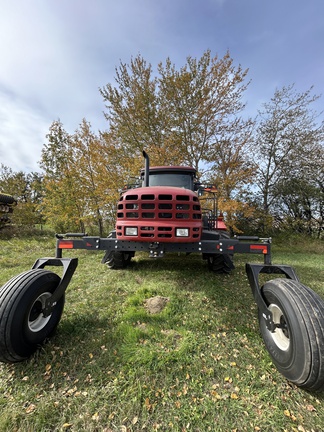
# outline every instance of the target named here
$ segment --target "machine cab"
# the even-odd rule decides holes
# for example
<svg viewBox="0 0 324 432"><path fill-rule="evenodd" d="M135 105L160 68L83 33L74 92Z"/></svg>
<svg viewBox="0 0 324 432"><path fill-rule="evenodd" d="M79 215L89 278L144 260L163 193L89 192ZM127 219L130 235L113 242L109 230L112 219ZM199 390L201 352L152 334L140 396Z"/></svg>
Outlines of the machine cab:
<svg viewBox="0 0 324 432"><path fill-rule="evenodd" d="M182 188L192 190L190 191L195 191L197 182L196 175L196 171L193 167L175 166L160 166L156 167L149 167L148 183L150 187L159 186L169 186ZM141 171L141 179L142 187L145 187L145 171L143 168Z"/></svg>

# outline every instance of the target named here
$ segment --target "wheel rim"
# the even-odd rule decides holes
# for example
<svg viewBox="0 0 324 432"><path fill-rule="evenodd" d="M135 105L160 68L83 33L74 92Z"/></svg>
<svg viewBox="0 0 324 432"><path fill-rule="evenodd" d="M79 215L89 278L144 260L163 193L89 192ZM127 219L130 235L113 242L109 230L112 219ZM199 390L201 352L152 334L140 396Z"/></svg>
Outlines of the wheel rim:
<svg viewBox="0 0 324 432"><path fill-rule="evenodd" d="M46 292L40 295L34 302L30 310L28 317L28 326L29 330L36 333L43 329L49 321L51 317L51 315L44 317L43 312L45 305L46 300L53 294Z"/></svg>
<svg viewBox="0 0 324 432"><path fill-rule="evenodd" d="M269 309L272 313L273 317L273 321L276 326L275 331L270 333L272 337L274 342L277 346L277 347L283 351L288 351L290 344L289 332L286 320L284 315L282 311L277 304L270 304Z"/></svg>

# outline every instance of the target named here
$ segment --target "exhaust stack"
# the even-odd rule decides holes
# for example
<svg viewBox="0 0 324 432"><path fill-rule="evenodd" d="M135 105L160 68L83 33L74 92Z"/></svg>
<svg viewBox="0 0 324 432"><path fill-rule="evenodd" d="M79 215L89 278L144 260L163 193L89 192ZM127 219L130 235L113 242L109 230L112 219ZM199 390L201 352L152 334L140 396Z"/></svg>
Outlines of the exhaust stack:
<svg viewBox="0 0 324 432"><path fill-rule="evenodd" d="M145 164L144 181L144 187L148 187L149 185L149 157L147 153L143 150L143 155L145 159Z"/></svg>

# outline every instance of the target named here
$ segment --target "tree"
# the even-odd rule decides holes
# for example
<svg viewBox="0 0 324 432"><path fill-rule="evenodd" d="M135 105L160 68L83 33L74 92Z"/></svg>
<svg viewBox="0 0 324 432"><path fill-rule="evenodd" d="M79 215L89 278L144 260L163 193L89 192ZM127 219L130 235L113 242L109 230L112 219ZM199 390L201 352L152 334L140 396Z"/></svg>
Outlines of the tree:
<svg viewBox="0 0 324 432"><path fill-rule="evenodd" d="M233 129L237 123L239 114L246 107L242 101L242 97L248 85L244 81L248 71L243 71L240 66L235 67L228 51L221 60L217 56L212 59L210 51L206 51L199 60L188 56L186 64L178 72L168 57L165 66L159 63L161 104L169 115L168 123L169 127L170 144L179 147L182 162L189 164L198 170L206 170L202 165L212 164L219 159L218 142L225 142L227 137L233 136ZM241 131L249 127L250 121L245 122L241 119L240 123ZM228 145L232 141L228 140Z"/></svg>
<svg viewBox="0 0 324 432"><path fill-rule="evenodd" d="M41 174L36 172L28 173L24 173L23 171L15 172L10 168L5 166L2 164L0 168L0 191L14 196L17 201L17 206L11 218L12 222L19 226L32 226L36 224L41 224L44 222L42 213L39 210L43 195L43 178Z"/></svg>
<svg viewBox="0 0 324 432"><path fill-rule="evenodd" d="M315 153L307 166L305 164L299 174L292 171L289 177L284 178L275 185L275 193L277 198L273 207L274 216L283 228L297 231L302 233L321 237L324 226L324 159L323 155L324 147L320 142L314 149Z"/></svg>
<svg viewBox="0 0 324 432"><path fill-rule="evenodd" d="M221 200L228 214L239 196L243 186L251 181L251 165L246 157L251 133L252 120L244 120L239 116L246 106L241 100L248 85L245 81L248 71L235 66L228 52L223 58L211 57L210 51L206 51L199 60L188 57L185 65L179 71L168 57L165 63L158 64L158 74L154 77L152 67L140 55L131 60L130 66L122 62L116 70L116 87L109 83L100 90L108 111L105 115L109 125L109 130L122 156L122 164L127 164L130 157L132 162L129 172L134 175L138 172L141 162L140 154L144 148L150 155L151 163L157 165L186 164L194 167L203 175L219 180ZM215 175L215 169L221 169L219 175ZM229 218L233 220L234 210Z"/></svg>
<svg viewBox="0 0 324 432"><path fill-rule="evenodd" d="M113 207L115 218L116 204L118 197L118 189L122 187L120 183L117 187L117 178L119 177L116 150L109 142L109 134L98 136L92 132L90 124L84 118L78 129L71 138L71 144L74 157L74 175L79 178L78 182L82 188L83 200L83 215L82 219L84 223L90 225L94 223L98 226L99 235L103 237L104 229L104 221L106 220L110 226L112 225L111 216L111 211Z"/></svg>
<svg viewBox="0 0 324 432"><path fill-rule="evenodd" d="M297 232L310 235L314 235L319 238L321 235L324 225L324 193L312 179L305 181L305 179L292 177L277 186L280 190L280 200L278 200L275 210L276 217L279 218L281 226L288 230L293 230Z"/></svg>
<svg viewBox="0 0 324 432"><path fill-rule="evenodd" d="M79 177L75 175L73 153L71 143L71 137L64 129L62 124L59 120L53 122L47 135L48 142L43 147L40 165L44 172L44 180L45 196L42 204L45 217L51 222L54 228L59 231L78 230L84 231L84 224L82 220L83 213L82 204L82 189L79 183Z"/></svg>
<svg viewBox="0 0 324 432"><path fill-rule="evenodd" d="M241 231L238 224L238 219L247 218L252 217L255 211L255 206L251 205L250 190L253 184L256 168L250 157L252 150L250 141L251 133L251 129L244 128L240 129L241 122L239 118L235 124L233 124L232 134L227 133L228 136L222 140L219 140L215 146L215 152L218 156L213 163L211 173L210 182L217 186L219 201L219 206L226 215L227 223L233 233ZM254 123L250 122L251 128Z"/></svg>
<svg viewBox="0 0 324 432"><path fill-rule="evenodd" d="M44 184L46 193L43 202L44 212L49 222L59 231L95 231L101 236L112 227L116 212L116 205L119 195L119 191L122 187L122 174L119 170L119 161L120 155L115 147L111 142L109 133L97 135L92 131L90 124L84 118L78 129L71 135L65 131L60 121L54 121L47 136L48 141L44 146L42 152L41 166L44 171Z"/></svg>
<svg viewBox="0 0 324 432"><path fill-rule="evenodd" d="M99 90L109 111L104 114L109 124L108 128L116 143L123 143L119 146L122 153L126 155L126 162L130 157L135 163L132 172L134 176L140 167L136 163L135 156L140 156L143 149L162 149L164 142L164 116L160 109L160 105L157 92L157 79L152 77L152 67L140 55L133 59L128 67L126 63L121 63L119 69L116 68L116 78L117 87L113 87L111 83Z"/></svg>
<svg viewBox="0 0 324 432"><path fill-rule="evenodd" d="M189 56L185 65L178 71L169 58L158 66L158 76L153 77L152 67L140 55L131 60L130 66L122 62L116 70L116 87L109 83L100 90L108 111L105 114L111 132L128 150L131 155L138 154L144 149L150 150L154 163L187 163L199 170L201 162L208 162L214 155L213 147L217 138L230 131L238 113L244 109L244 104L241 99L248 84L244 83L248 70L243 71L241 67L235 67L228 52L222 59L211 58L211 52L207 50L198 61ZM243 120L240 127L244 127Z"/></svg>
<svg viewBox="0 0 324 432"><path fill-rule="evenodd" d="M319 116L316 111L310 109L311 104L317 100L318 96L312 94L312 88L302 93L296 92L293 84L276 91L270 102L263 105L263 110L259 112L257 131L254 142L255 148L255 162L259 165L256 182L265 219L267 218L278 204L287 191L287 182L292 178L297 178L306 185L310 179L317 180L314 176L314 168L323 163L323 150L324 122L318 120Z"/></svg>

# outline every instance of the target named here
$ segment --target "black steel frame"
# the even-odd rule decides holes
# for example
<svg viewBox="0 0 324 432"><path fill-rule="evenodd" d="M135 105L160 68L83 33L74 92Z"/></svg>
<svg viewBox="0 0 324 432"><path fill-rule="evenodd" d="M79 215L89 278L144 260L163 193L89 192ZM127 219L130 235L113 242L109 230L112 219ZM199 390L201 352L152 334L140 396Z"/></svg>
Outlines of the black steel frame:
<svg viewBox="0 0 324 432"><path fill-rule="evenodd" d="M271 265L271 239L260 239L257 237L240 237L228 239L214 239L191 243L177 243L121 241L113 237L107 238L88 236L83 233L57 234L56 254L55 258L41 258L37 260L32 268L35 269L43 268L47 266L63 266L63 272L61 281L51 297L47 299L45 307L43 311L44 316L49 316L58 301L64 293L78 265L78 258L62 258L62 251L80 249L101 251L105 251L106 254L102 261L105 262L106 255L113 251L126 252L143 251L148 252L150 257L161 257L167 252L199 253L203 255L209 255L218 254L231 255L236 253L249 254L262 254L264 257L264 264L258 264L246 263L246 270L249 282L252 290L253 296L270 332L275 332L276 326L273 321L273 317L262 295L262 289L259 282L259 276L261 273L270 274L280 274L290 279L299 280L293 268L286 265Z"/></svg>

